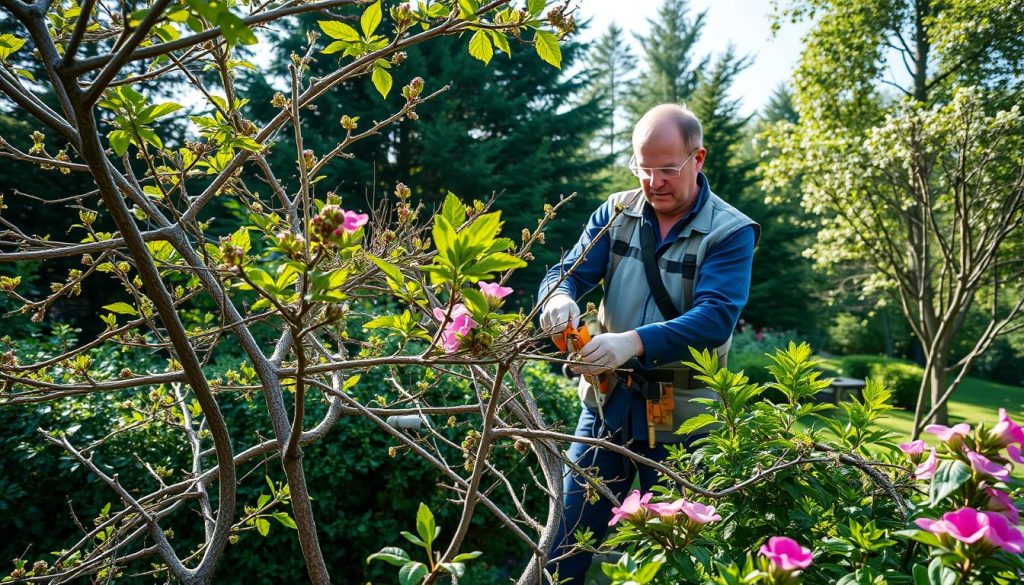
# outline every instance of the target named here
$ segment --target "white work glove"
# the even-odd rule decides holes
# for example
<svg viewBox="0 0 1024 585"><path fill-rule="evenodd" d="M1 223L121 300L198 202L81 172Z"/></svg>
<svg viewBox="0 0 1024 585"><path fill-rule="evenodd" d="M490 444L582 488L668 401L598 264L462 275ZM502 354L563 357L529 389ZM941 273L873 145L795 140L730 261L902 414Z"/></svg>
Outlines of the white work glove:
<svg viewBox="0 0 1024 585"><path fill-rule="evenodd" d="M643 352L643 346L641 338L635 330L621 333L606 333L595 336L583 349L580 353L579 359L582 363L569 366L573 371L586 375L598 375L619 367L627 361Z"/></svg>
<svg viewBox="0 0 1024 585"><path fill-rule="evenodd" d="M554 337L562 333L570 321L574 329L578 326L580 311L579 307L571 297L563 293L554 294L545 304L540 319L541 329Z"/></svg>

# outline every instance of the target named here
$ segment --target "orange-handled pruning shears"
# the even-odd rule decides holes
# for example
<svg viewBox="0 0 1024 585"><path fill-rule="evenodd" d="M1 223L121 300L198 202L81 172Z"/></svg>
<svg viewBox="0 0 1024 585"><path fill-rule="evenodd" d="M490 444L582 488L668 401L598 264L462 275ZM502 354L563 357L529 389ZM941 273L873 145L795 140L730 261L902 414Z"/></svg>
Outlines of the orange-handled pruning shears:
<svg viewBox="0 0 1024 585"><path fill-rule="evenodd" d="M554 341L559 350L570 355L579 353L587 343L591 342L591 336L586 326L581 324L580 328L574 328L570 322L561 336L556 336ZM591 377L587 375L587 379L593 386L598 387L602 394L607 394L609 390L608 376L602 375L596 376L596 381Z"/></svg>

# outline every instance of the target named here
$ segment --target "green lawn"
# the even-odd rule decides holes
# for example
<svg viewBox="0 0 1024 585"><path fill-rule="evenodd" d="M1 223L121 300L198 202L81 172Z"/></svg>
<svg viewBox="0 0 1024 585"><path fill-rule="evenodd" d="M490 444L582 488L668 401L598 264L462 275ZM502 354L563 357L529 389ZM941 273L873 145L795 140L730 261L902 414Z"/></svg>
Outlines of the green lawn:
<svg viewBox="0 0 1024 585"><path fill-rule="evenodd" d="M950 424L966 422L973 426L983 420L987 426L993 425L998 419L998 408L1005 408L1009 415L1018 423L1024 423L1024 387L1006 385L967 376L949 402ZM888 416L879 421L880 426L909 437L913 423L913 409L896 409ZM822 360L822 367L835 371L839 369L839 358L827 358ZM922 438L928 440L931 435L926 435Z"/></svg>

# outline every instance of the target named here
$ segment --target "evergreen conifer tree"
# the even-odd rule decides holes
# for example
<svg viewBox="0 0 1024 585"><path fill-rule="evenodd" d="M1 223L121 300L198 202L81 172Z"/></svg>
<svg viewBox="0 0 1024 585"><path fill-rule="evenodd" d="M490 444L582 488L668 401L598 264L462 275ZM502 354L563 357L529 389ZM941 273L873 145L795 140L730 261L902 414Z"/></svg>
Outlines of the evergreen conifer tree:
<svg viewBox="0 0 1024 585"><path fill-rule="evenodd" d="M590 49L586 59L588 86L584 97L597 101L603 111L605 118L604 127L599 130L595 141L600 151L614 157L615 162L624 163L630 147L630 125L629 116L626 110L626 103L634 78L636 60L621 27L613 22Z"/></svg>
<svg viewBox="0 0 1024 585"><path fill-rule="evenodd" d="M706 11L698 13L691 19L688 15L689 8L687 0L666 0L659 8L655 17L648 20L648 34L635 36L642 47L645 72L637 84L628 107L635 120L653 105L666 102L679 103L687 100L696 88L699 80L699 71L709 62L707 57L697 58L697 47L706 16Z"/></svg>

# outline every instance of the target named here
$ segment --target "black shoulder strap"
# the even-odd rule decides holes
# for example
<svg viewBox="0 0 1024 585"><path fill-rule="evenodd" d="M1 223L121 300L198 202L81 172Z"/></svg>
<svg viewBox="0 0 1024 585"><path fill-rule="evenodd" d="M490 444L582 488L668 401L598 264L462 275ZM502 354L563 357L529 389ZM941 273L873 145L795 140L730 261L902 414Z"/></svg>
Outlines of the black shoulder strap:
<svg viewBox="0 0 1024 585"><path fill-rule="evenodd" d="M662 279L655 256L656 244L652 224L641 219L641 253L647 282L660 312L666 320L674 319L682 315L672 301Z"/></svg>

